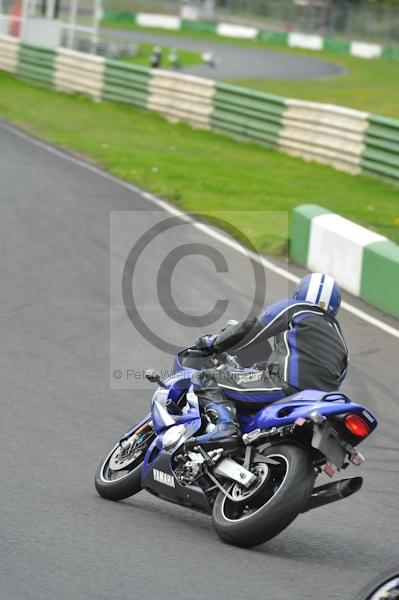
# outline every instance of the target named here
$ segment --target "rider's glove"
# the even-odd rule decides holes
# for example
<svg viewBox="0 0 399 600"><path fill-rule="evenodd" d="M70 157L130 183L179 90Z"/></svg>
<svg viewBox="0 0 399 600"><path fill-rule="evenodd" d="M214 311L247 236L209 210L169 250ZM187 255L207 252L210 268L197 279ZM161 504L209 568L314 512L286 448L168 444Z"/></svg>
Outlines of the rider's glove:
<svg viewBox="0 0 399 600"><path fill-rule="evenodd" d="M200 350L204 352L209 352L207 353L211 354L215 352L214 346L213 348L213 343L217 337L217 335L203 335L199 337L195 343L196 347Z"/></svg>

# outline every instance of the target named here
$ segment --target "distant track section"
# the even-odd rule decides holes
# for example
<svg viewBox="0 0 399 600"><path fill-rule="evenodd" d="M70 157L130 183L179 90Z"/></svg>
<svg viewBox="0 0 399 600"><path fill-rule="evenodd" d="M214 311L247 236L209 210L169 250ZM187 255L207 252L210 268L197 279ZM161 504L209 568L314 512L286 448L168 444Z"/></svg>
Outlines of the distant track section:
<svg viewBox="0 0 399 600"><path fill-rule="evenodd" d="M289 46L314 50L327 50L339 53L343 53L362 58L369 59L379 58L394 59L399 59L399 47L385 47L379 44L356 40L350 41L301 32L288 32L265 29L259 29L255 27L235 24L230 22L202 21L198 19L196 15L186 18L162 14L121 12L105 11L104 18L113 21L135 24L139 26L156 28L168 30L178 30L211 33L224 37L258 40L264 40L270 42L275 42Z"/></svg>

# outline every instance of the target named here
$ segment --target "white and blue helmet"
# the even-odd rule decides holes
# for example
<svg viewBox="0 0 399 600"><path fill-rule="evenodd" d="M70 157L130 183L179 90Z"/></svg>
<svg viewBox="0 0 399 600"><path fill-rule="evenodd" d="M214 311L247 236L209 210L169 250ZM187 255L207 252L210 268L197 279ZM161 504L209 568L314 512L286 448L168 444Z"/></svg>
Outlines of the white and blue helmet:
<svg viewBox="0 0 399 600"><path fill-rule="evenodd" d="M329 275L322 273L312 273L303 278L299 283L292 297L297 300L310 302L319 306L332 316L335 317L341 304L341 291L339 286L335 280Z"/></svg>

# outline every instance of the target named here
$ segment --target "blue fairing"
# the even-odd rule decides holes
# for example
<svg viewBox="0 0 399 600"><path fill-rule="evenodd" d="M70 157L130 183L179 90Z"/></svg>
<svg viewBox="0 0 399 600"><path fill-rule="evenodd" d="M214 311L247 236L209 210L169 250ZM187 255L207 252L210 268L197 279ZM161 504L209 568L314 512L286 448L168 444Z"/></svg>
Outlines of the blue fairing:
<svg viewBox="0 0 399 600"><path fill-rule="evenodd" d="M329 393L317 390L305 390L283 399L277 398L272 402L257 410L251 410L249 402L246 409L238 408L237 413L242 433L247 433L255 429L266 429L294 423L299 418L307 418L312 410L317 410L325 417L338 414L353 413L362 414L369 422L371 431L376 428L377 422L373 415L358 404L352 402L343 394L339 392ZM166 399L177 400L183 391L190 388L192 375L198 370L185 367L179 362L179 357L177 356L174 364L175 374L165 382L165 389L159 388L158 392ZM190 411L183 415L174 417L176 424L188 423L198 419L198 414ZM159 434L167 428L161 421L153 406L151 415L155 431ZM244 396L240 394L240 400Z"/></svg>
<svg viewBox="0 0 399 600"><path fill-rule="evenodd" d="M307 418L310 412L317 410L325 417L337 414L354 413L361 414L366 417L370 425L371 430L375 429L377 425L377 421L370 412L365 410L361 405L351 402L346 396L340 393L326 394L325 392L314 390L306 390L289 397L285 400L270 404L253 413L249 414L246 412L238 411L238 417L242 433L247 433L255 429L266 429L294 423L299 418Z"/></svg>
<svg viewBox="0 0 399 600"><path fill-rule="evenodd" d="M173 486L174 494L178 489L185 496L184 488L176 478L171 465L171 458L174 453L184 442L195 434L201 426L201 418L198 401L196 398L190 405L189 409L185 414L173 416L174 425L166 426L158 414L154 401L152 407L152 423L157 436L148 449L145 456L142 469L142 480L144 487L148 486L151 490L152 482L152 477L151 473L153 468L159 469L163 472L169 474L174 478L175 482ZM181 378L177 377L171 378L174 380L169 382L170 388L159 388L155 394L161 392L167 400L169 393L175 389L180 389L180 394L182 389L181 385L190 384L189 380L183 375ZM177 436L176 440L165 444L164 437L170 433L168 430L180 425L184 425L181 437ZM202 508L207 507L207 502L206 497L203 491L198 490L193 494L196 498L195 502ZM163 495L168 496L169 492L163 489Z"/></svg>
<svg viewBox="0 0 399 600"><path fill-rule="evenodd" d="M192 371L182 370L184 371L177 371L174 376L169 378L165 380L165 385L169 392L168 398L176 401L184 390L186 390L190 387L191 383L191 379Z"/></svg>
<svg viewBox="0 0 399 600"><path fill-rule="evenodd" d="M156 447L160 455L164 451L163 442L163 437L166 431L162 431L164 432L159 433L156 438L150 446L146 453L144 460L143 467L143 476L148 472L154 461L158 456L158 454L153 452ZM197 411L193 411L190 419L186 419L186 424L188 424L190 420L191 422L187 429L186 438L190 437L190 435L194 435L195 431L200 427L201 423L200 415ZM166 454L169 456L168 461L169 465L172 452Z"/></svg>

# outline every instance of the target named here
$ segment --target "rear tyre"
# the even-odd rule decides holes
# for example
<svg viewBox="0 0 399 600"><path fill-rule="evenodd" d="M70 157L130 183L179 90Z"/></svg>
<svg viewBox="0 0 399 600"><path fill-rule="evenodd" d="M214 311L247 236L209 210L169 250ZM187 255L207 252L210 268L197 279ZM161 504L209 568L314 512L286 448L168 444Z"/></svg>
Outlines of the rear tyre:
<svg viewBox="0 0 399 600"><path fill-rule="evenodd" d="M294 520L304 507L314 486L315 475L311 461L305 450L295 445L283 444L269 447L262 452L264 456L273 459L276 464L267 464L268 471L267 475L262 482L254 484L254 491L252 495L238 484L232 483L226 489L235 501L228 499L224 493L220 492L217 497L213 509L213 524L220 538L227 543L243 547L252 547L263 543L271 539L283 530ZM258 469L260 476L259 465L254 464L254 469Z"/></svg>
<svg viewBox="0 0 399 600"><path fill-rule="evenodd" d="M98 493L104 498L116 501L129 497L137 493L142 489L141 482L141 471L145 453L152 442L155 436L151 425L147 422L131 433L133 434L127 439L133 442L126 444L123 448L120 442L116 444L99 466L95 475L95 486Z"/></svg>

